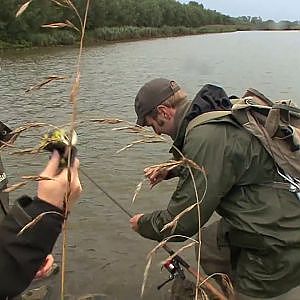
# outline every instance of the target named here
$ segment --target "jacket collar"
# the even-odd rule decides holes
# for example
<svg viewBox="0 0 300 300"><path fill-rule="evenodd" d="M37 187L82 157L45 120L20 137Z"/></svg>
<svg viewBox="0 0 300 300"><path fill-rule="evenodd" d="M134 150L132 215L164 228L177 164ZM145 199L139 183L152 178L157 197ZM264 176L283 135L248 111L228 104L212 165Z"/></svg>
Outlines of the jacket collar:
<svg viewBox="0 0 300 300"><path fill-rule="evenodd" d="M232 106L230 100L224 90L220 87L211 84L207 84L199 91L192 102L188 101L183 102L182 105L177 108L175 116L175 125L177 129L175 131L177 133L175 138L172 137L174 141L173 146L170 150L176 158L179 154L175 147L176 147L181 151L183 147L186 130L188 123L193 119L199 115L211 111L217 111L230 110Z"/></svg>
<svg viewBox="0 0 300 300"><path fill-rule="evenodd" d="M173 155L178 155L178 151L173 147L174 146L180 150L181 150L183 145L185 134L186 128L188 124L189 123L187 119L185 118L190 108L192 102L190 101L184 101L177 109L174 118L174 122L176 129L177 127L176 133L177 131L176 137L170 137L174 140L173 145L170 150L169 152L175 154Z"/></svg>

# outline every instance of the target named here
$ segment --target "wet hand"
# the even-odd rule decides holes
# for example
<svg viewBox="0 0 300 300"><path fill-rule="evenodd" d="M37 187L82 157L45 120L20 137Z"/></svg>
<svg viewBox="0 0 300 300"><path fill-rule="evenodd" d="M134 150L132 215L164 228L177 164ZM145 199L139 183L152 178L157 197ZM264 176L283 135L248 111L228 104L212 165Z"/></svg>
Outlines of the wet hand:
<svg viewBox="0 0 300 300"><path fill-rule="evenodd" d="M135 215L129 220L132 231L133 230L137 232L138 230L138 223L139 219L145 214L137 214Z"/></svg>
<svg viewBox="0 0 300 300"><path fill-rule="evenodd" d="M168 169L166 168L149 167L144 169L144 174L148 179L150 184L150 188L152 188L156 185L162 181L166 178L168 173Z"/></svg>

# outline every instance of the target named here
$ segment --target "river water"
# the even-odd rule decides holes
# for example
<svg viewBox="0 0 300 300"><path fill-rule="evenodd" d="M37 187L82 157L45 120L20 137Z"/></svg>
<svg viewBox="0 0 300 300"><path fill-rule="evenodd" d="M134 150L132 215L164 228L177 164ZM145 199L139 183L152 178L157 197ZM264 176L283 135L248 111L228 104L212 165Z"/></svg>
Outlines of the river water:
<svg viewBox="0 0 300 300"><path fill-rule="evenodd" d="M300 67L300 32L242 32L193 36L111 44L86 48L83 53L80 95L78 101L78 118L82 120L109 117L119 118L135 122L133 100L140 86L146 81L156 77L165 77L176 80L187 91L191 99L204 84L209 83L220 85L230 94L241 95L247 87L254 87L273 99L293 99L299 104L300 89L298 71ZM66 283L66 293L78 296L90 293L103 293L110 299L138 299L142 283L147 254L156 244L140 237L130 230L127 216L82 175L84 193L69 219ZM69 101L70 88L75 71L76 59L78 50L74 48L45 48L4 52L0 54L0 92L1 120L13 128L28 122L42 122L60 125L69 122L71 118L71 107ZM111 130L117 126L93 124L87 121L82 123L77 130L79 139L78 146L81 165L90 176L125 207L133 213L146 212L166 207L177 180L162 184L151 191L145 185L132 206L131 201L136 186L142 178L144 167L167 160L170 143L139 145L117 154L118 150L137 139L135 135ZM35 175L47 159L46 154L17 156L5 151L1 153L11 183L19 182L22 175ZM161 251L152 265L144 299L167 299L169 286L157 293L156 286L168 277L166 272L161 273L159 263L166 255ZM23 148L38 145L42 130L33 129L25 133L18 141L17 146ZM25 93L26 89L51 75L68 76L66 80L53 82L37 91ZM51 290L50 299L58 299L59 275L50 280ZM34 193L35 185L30 184L22 190L11 194L11 201L25 191L30 194ZM60 261L61 248L59 240L54 252L56 260ZM194 263L193 250L188 250L186 256Z"/></svg>

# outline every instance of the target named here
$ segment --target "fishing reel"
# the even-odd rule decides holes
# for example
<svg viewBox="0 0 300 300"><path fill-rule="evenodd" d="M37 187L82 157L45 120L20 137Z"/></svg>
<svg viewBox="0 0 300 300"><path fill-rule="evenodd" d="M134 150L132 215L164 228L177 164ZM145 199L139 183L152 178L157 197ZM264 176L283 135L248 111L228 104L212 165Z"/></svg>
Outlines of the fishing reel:
<svg viewBox="0 0 300 300"><path fill-rule="evenodd" d="M77 143L77 135L75 130L68 132L64 129L57 129L53 131L44 135L41 141L40 145L40 149L46 150L52 153L55 150L57 150L61 158L59 168L65 168L68 164L69 158L70 156L70 161L72 166L77 153L77 150L75 146Z"/></svg>
<svg viewBox="0 0 300 300"><path fill-rule="evenodd" d="M169 273L169 278L157 287L158 291L160 289L168 283L175 279L176 278L180 278L183 280L186 278L184 272L183 268L181 267L180 263L176 257L175 257L172 259L167 261L167 262L163 264L162 269L165 268Z"/></svg>

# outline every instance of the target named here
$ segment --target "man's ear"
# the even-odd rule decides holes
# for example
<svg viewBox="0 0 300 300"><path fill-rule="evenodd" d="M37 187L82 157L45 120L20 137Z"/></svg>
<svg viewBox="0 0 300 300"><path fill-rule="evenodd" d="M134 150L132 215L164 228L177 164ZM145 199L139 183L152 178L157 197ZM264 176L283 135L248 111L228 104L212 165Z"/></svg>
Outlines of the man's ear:
<svg viewBox="0 0 300 300"><path fill-rule="evenodd" d="M166 119L168 120L170 119L172 115L171 110L172 109L164 105L159 105L158 107L157 105L157 109L158 113Z"/></svg>

